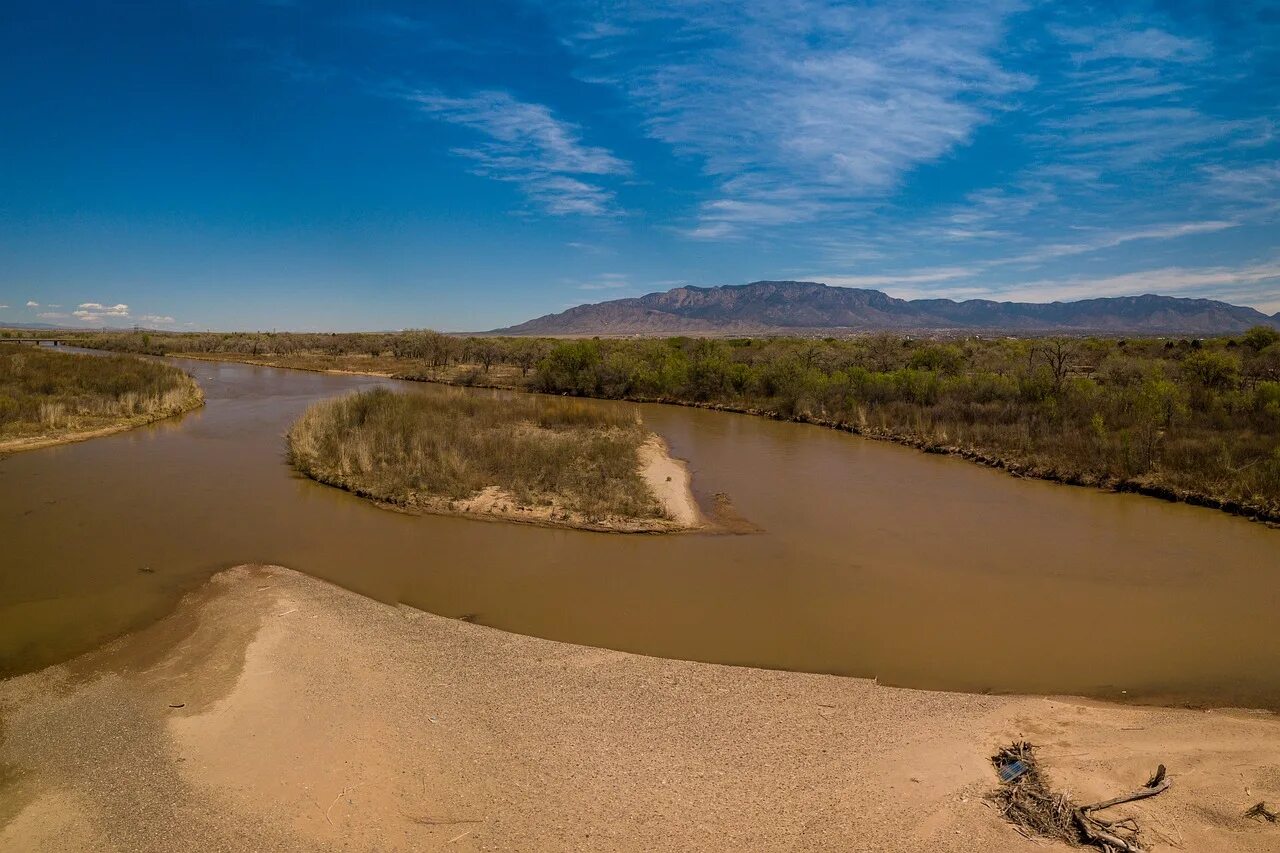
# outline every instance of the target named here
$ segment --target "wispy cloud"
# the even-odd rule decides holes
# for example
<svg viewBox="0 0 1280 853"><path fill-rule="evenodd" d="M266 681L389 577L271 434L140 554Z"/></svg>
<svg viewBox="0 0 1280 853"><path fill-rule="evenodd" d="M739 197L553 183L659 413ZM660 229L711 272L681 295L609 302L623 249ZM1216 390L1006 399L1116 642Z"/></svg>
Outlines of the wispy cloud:
<svg viewBox="0 0 1280 853"><path fill-rule="evenodd" d="M910 270L904 272L838 273L812 276L817 280L832 284L855 287L891 287L898 296L908 287L914 296L930 293L953 296L960 292L967 296L988 292L982 288L948 286L944 291L926 286L974 278L1005 268L1034 268L1050 261L1112 249L1132 242L1173 240L1196 235L1213 233L1235 227L1238 223L1222 220L1209 220L1162 224L1124 230L1093 229L1079 232L1072 240L1045 241L1026 249L971 260L966 264ZM1002 232L1000 245L1007 245L1013 235ZM927 226L920 234L933 234L939 226Z"/></svg>
<svg viewBox="0 0 1280 853"><path fill-rule="evenodd" d="M60 312L41 312L37 314L38 318L49 320L68 319L70 315Z"/></svg>
<svg viewBox="0 0 1280 853"><path fill-rule="evenodd" d="M1071 47L1071 58L1078 63L1115 59L1195 63L1207 58L1211 51L1209 45L1199 39L1175 35L1155 27L1144 27L1132 21L1118 21L1100 25L1051 25L1048 30L1063 43Z"/></svg>
<svg viewBox="0 0 1280 853"><path fill-rule="evenodd" d="M1030 251L1000 259L993 263L1035 264L1054 259L1100 251L1136 241L1176 239L1187 236L1217 232L1238 226L1237 222L1218 220L1164 224L1144 228L1116 231L1097 231L1086 239L1066 242L1044 244Z"/></svg>
<svg viewBox="0 0 1280 853"><path fill-rule="evenodd" d="M629 275L622 273L602 273L587 281L573 282L575 289L589 291L616 290L626 289L632 286Z"/></svg>
<svg viewBox="0 0 1280 853"><path fill-rule="evenodd" d="M889 286L915 285L951 281L958 279L970 278L980 272L982 268L957 267L910 271L898 274L830 275L810 276L815 280L831 285L862 288L877 288Z"/></svg>
<svg viewBox="0 0 1280 853"><path fill-rule="evenodd" d="M1017 117L1018 130L1002 142L1015 145L1017 166L997 171L988 187L968 192L963 202L895 217L879 216L845 226L842 238L822 241L834 266L859 255L890 260L908 255L934 266L962 265L991 269L1007 265L1058 272L1051 267L1075 256L1096 255L1090 262L1104 264L1110 258L1166 260L1172 252L1190 252L1190 239L1272 221L1280 208L1280 164L1270 155L1276 143L1274 101L1278 87L1259 71L1278 54L1271 46L1254 53L1222 48L1211 41L1212 33L1186 19L1170 22L1154 11L1134 18L1064 7L1048 10L1049 22L1038 39L1021 43L1018 65L1037 69L1036 89L1022 94L1026 108ZM1224 102L1223 87L1239 88L1249 82L1250 100ZM1260 33L1259 44L1276 43Z"/></svg>
<svg viewBox="0 0 1280 853"><path fill-rule="evenodd" d="M597 243L582 241L571 241L564 244L568 247L589 255L608 255L615 254L615 250L608 246Z"/></svg>
<svg viewBox="0 0 1280 853"><path fill-rule="evenodd" d="M891 192L915 167L936 161L969 142L978 127L1009 106L1008 96L1030 85L1030 78L1004 70L994 57L1015 4L998 2L946 7L901 4L850 7L819 0L753 0L732 4L672 2L609 5L576 21L565 41L583 57L585 77L618 86L644 114L649 133L683 154L696 156L716 183L719 195L704 202L689 236L707 238L733 237L756 227L804 222Z"/></svg>
<svg viewBox="0 0 1280 853"><path fill-rule="evenodd" d="M1280 262L1272 261L1246 265L1190 268L1174 266L1107 276L1083 276L1025 282L1015 285L993 288L990 292L1002 299L1036 301L1065 300L1150 293L1166 295L1193 295L1219 299L1237 304L1251 305L1267 312L1280 311Z"/></svg>
<svg viewBox="0 0 1280 853"><path fill-rule="evenodd" d="M137 318L140 323L151 325L171 325L176 322L173 316L150 314L144 314Z"/></svg>
<svg viewBox="0 0 1280 853"><path fill-rule="evenodd" d="M1176 33L1128 18L1108 18L1089 12L1089 23L1048 27L1069 60L1061 74L1046 86L1045 94L1053 97L1038 134L1033 137L1054 160L1090 164L1104 173L1123 174L1137 169L1164 168L1200 155L1234 147L1260 145L1275 136L1275 120L1264 111L1252 116L1224 116L1216 112L1214 91L1233 71L1237 56L1216 56L1215 45L1196 34Z"/></svg>
<svg viewBox="0 0 1280 853"><path fill-rule="evenodd" d="M27 308L39 308L40 304L35 301L30 300L25 303Z"/></svg>
<svg viewBox="0 0 1280 853"><path fill-rule="evenodd" d="M473 130L484 138L474 146L453 148L453 154L472 160L474 174L519 184L527 196L546 212L556 215L578 214L592 216L617 214L614 192L600 183L600 178L627 175L631 167L605 148L584 144L579 126L556 117L547 106L518 100L502 91L481 91L466 97L451 97L435 92L416 92L406 96L423 112L436 119Z"/></svg>
<svg viewBox="0 0 1280 853"><path fill-rule="evenodd" d="M1242 165L1211 165L1205 168L1207 179L1206 189L1209 194L1264 215L1280 211L1280 161L1273 160Z"/></svg>

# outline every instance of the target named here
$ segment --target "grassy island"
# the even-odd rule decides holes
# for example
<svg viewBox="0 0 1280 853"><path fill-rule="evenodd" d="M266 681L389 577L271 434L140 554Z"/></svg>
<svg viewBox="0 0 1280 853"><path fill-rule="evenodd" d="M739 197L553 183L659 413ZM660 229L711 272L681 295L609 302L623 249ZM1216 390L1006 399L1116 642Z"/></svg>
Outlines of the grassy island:
<svg viewBox="0 0 1280 853"><path fill-rule="evenodd" d="M662 493L684 485L681 478L651 476L653 469L672 464L659 440L630 415L572 401L451 394L396 393L380 389L315 404L288 433L289 456L297 469L313 479L400 507L435 513L479 515L517 521L621 532L665 532L691 526L690 520L670 508Z"/></svg>
<svg viewBox="0 0 1280 853"><path fill-rule="evenodd" d="M199 407L203 402L203 394L197 383L186 373L170 365L129 356L96 356L71 354L29 345L11 345L0 348L0 452L25 450L94 437L137 427Z"/></svg>

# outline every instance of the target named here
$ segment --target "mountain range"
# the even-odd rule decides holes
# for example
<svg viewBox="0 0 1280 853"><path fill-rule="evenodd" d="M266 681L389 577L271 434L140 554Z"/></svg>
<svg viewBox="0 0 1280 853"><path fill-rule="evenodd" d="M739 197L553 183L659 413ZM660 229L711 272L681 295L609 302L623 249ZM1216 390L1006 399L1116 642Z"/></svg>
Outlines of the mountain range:
<svg viewBox="0 0 1280 853"><path fill-rule="evenodd" d="M566 336L602 335L739 334L801 334L888 330L913 331L970 331L1036 333L1183 334L1230 334L1259 324L1280 328L1280 312L1271 317L1253 308L1207 299L1149 295L1095 298L1069 302L1033 303L938 299L897 299L877 290L839 287L808 281L759 281L747 284L710 287L685 286L658 293L579 306L498 330L494 334Z"/></svg>

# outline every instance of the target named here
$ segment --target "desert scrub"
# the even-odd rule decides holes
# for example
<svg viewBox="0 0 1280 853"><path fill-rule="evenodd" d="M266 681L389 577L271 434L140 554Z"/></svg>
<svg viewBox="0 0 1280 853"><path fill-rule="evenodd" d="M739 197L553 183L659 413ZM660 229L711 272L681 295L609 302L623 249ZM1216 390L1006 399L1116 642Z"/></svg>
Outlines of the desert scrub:
<svg viewBox="0 0 1280 853"><path fill-rule="evenodd" d="M29 346L12 345L0 349L0 449L21 449L74 439L82 433L93 433L137 426L195 408L203 402L202 390L188 374L170 365L129 356L99 356L77 355Z"/></svg>
<svg viewBox="0 0 1280 853"><path fill-rule="evenodd" d="M311 478L390 503L436 511L490 511L467 504L485 493L493 497L488 503L545 508L548 521L631 519L663 519L664 510L639 473L639 449L649 436L634 416L574 401L527 397L499 397L462 393L399 393L378 389L316 404L308 409L288 434L289 455L294 466Z"/></svg>

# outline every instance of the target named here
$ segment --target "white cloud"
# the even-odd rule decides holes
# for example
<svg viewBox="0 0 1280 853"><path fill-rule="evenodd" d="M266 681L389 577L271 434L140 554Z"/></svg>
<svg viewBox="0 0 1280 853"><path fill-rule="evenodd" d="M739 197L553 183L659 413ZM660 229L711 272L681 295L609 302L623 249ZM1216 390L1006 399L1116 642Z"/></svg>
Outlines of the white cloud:
<svg viewBox="0 0 1280 853"><path fill-rule="evenodd" d="M151 325L170 325L175 323L175 319L171 316L152 314L144 314L137 318L140 323Z"/></svg>
<svg viewBox="0 0 1280 853"><path fill-rule="evenodd" d="M474 174L519 184L528 197L547 212L557 215L578 214L598 217L616 213L614 192L600 184L599 178L627 175L631 167L604 148L583 143L579 126L557 118L545 105L519 101L504 91L480 91L468 97L449 97L439 93L417 92L407 95L408 99L433 118L474 130L486 138L476 146L453 148L453 153L473 161Z"/></svg>
<svg viewBox="0 0 1280 853"><path fill-rule="evenodd" d="M9 306L6 304L0 304L0 309L7 309Z"/></svg>
<svg viewBox="0 0 1280 853"><path fill-rule="evenodd" d="M78 307L72 314L80 321L91 324L100 324L111 318L127 318L129 314L127 305L123 304L108 305L93 302L80 303Z"/></svg>
<svg viewBox="0 0 1280 853"><path fill-rule="evenodd" d="M40 307L40 303L30 300L26 302L26 308L36 308Z"/></svg>
<svg viewBox="0 0 1280 853"><path fill-rule="evenodd" d="M992 57L1003 39L1003 21L1015 5L999 2L949 7L850 7L819 0L752 0L735 4L667 2L605 5L601 12L575 22L565 40L584 59L584 77L618 86L645 115L648 132L680 153L697 157L719 191L701 207L698 223L684 233L713 240L738 235L755 227L811 221L837 210L847 212L860 201L887 196L915 167L936 161L969 142L977 128L1008 106L1004 99L1031 83L1026 77L1005 71Z"/></svg>
<svg viewBox="0 0 1280 853"><path fill-rule="evenodd" d="M59 319L65 319L70 318L68 314L60 312L43 312L36 314L39 318L48 320Z"/></svg>

